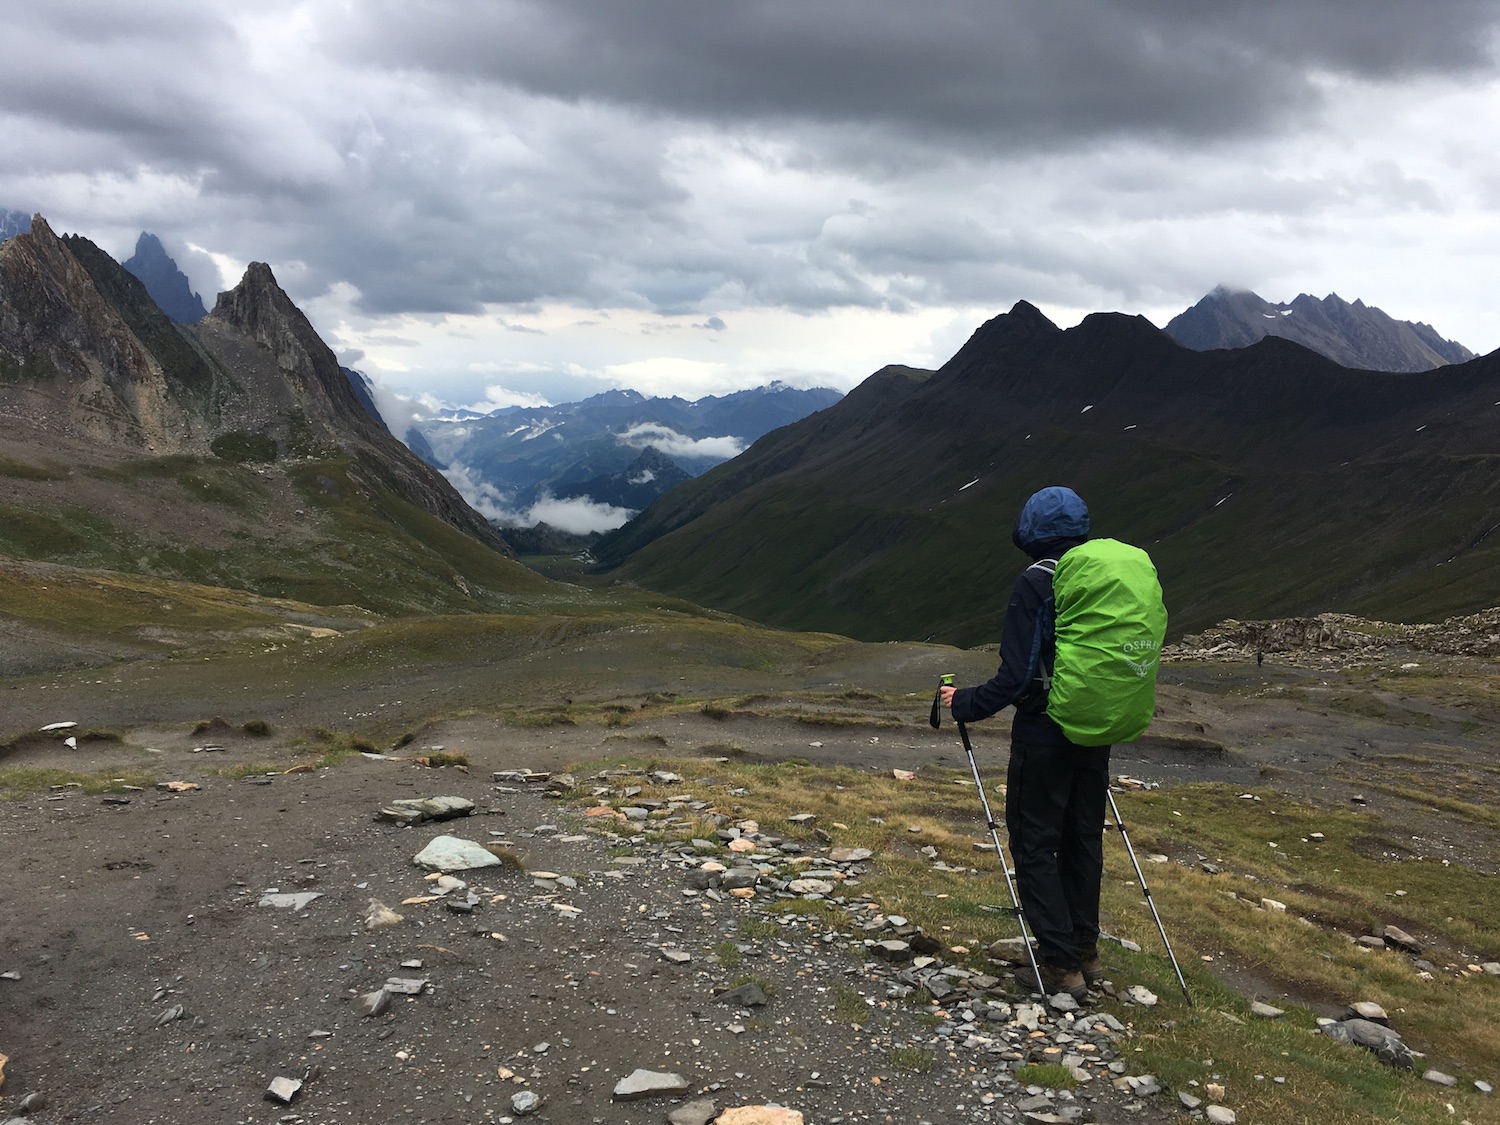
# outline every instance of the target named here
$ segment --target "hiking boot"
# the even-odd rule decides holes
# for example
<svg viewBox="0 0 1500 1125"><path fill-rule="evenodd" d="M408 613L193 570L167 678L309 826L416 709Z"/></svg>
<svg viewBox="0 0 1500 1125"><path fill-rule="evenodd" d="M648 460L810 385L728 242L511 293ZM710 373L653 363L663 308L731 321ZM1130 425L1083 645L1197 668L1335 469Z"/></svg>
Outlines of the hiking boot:
<svg viewBox="0 0 1500 1125"><path fill-rule="evenodd" d="M1040 982L1029 967L1018 968L1014 974L1016 980L1028 989L1050 996L1066 992L1079 1002L1087 997L1088 988L1082 973L1077 970L1068 970L1041 962L1038 967L1040 974Z"/></svg>
<svg viewBox="0 0 1500 1125"><path fill-rule="evenodd" d="M1085 954L1081 960L1080 969L1086 985L1091 989L1096 988L1103 982L1105 975L1101 960L1096 950Z"/></svg>

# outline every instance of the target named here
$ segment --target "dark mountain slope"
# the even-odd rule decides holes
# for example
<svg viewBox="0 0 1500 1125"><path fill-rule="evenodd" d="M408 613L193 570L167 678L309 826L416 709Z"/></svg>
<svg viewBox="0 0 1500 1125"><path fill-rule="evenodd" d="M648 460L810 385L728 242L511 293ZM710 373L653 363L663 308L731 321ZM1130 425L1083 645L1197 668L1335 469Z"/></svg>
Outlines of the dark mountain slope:
<svg viewBox="0 0 1500 1125"><path fill-rule="evenodd" d="M1024 302L988 323L935 375L875 410L859 411L864 386L814 419L767 436L745 455L674 491L598 546L597 555L640 583L777 624L839 631L863 638L928 637L967 643L994 639L1013 573L1025 560L1009 543L1010 520L1031 490L1055 482L1077 487L1093 508L1096 531L1148 546L1159 563L1176 632L1231 616L1258 617L1342 606L1406 617L1493 605L1500 597L1500 554L1486 532L1500 523L1499 356L1418 375L1350 371L1285 340L1271 338L1239 351L1192 352L1139 318L1099 313L1064 333Z"/></svg>

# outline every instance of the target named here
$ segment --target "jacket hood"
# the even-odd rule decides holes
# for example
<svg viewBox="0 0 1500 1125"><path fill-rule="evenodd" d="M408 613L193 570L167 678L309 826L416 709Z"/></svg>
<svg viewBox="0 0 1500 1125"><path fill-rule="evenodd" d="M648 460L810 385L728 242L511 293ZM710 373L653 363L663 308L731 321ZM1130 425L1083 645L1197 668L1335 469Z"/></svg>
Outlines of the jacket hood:
<svg viewBox="0 0 1500 1125"><path fill-rule="evenodd" d="M1040 557L1038 551L1048 546L1072 546L1087 539L1091 527L1087 505L1073 490L1059 485L1039 490L1028 499L1015 521L1012 538L1016 546L1032 557Z"/></svg>

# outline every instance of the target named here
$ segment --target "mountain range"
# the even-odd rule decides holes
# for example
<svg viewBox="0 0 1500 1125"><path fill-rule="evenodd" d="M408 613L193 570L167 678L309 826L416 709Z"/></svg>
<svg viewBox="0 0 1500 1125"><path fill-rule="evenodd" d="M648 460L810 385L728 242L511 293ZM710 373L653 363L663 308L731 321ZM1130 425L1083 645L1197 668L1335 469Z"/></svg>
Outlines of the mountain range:
<svg viewBox="0 0 1500 1125"><path fill-rule="evenodd" d="M0 551L16 556L196 581L329 605L352 603L383 612L494 605L544 583L513 561L503 540L434 469L412 454L365 410L332 353L261 262L254 264L197 324L174 323L154 302L142 283L86 238L58 235L37 215L28 232L0 245Z"/></svg>
<svg viewBox="0 0 1500 1125"><path fill-rule="evenodd" d="M468 410L416 422L406 436L413 449L425 441L424 457L448 471L461 468L465 476L504 495L511 510L519 514L544 497L587 498L597 503L615 504L627 475L637 478L629 490L630 508L643 507L680 478L695 475L734 456L762 435L839 401L840 393L826 388L804 390L773 383L765 387L689 401L679 397L646 397L633 390L612 390L577 402L551 406L514 406L480 414ZM650 448L660 456L653 466L634 467L643 450ZM672 462L669 471L660 458Z"/></svg>
<svg viewBox="0 0 1500 1125"><path fill-rule="evenodd" d="M937 371L886 367L828 410L768 435L734 460L678 487L594 549L602 566L633 582L768 623L870 639L930 638L968 645L995 639L1013 575L1026 560L1010 543L1011 519L1032 490L1057 483L1075 487L1092 507L1095 532L1145 546L1158 562L1176 634L1230 617L1267 617L1338 608L1399 620L1431 619L1500 603L1500 396L1500 353L1426 373L1354 371L1276 335L1236 350L1193 351L1140 317L1095 313L1065 332L1023 301L978 329L962 349Z"/></svg>
<svg viewBox="0 0 1500 1125"><path fill-rule="evenodd" d="M1274 336L1292 340L1346 367L1382 371L1423 371L1475 358L1465 346L1443 338L1428 324L1396 320L1378 308L1367 306L1361 301L1347 302L1334 293L1321 300L1303 293L1289 303L1273 304L1252 292L1231 290L1221 285L1167 324L1166 333L1195 351L1245 347L1265 337Z"/></svg>

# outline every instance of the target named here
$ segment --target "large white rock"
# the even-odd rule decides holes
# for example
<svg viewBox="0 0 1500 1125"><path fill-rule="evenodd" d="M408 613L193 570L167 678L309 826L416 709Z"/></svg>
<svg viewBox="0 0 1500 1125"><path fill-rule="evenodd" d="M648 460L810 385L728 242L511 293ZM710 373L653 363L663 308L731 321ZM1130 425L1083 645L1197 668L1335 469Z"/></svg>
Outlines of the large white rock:
<svg viewBox="0 0 1500 1125"><path fill-rule="evenodd" d="M497 866L503 862L490 851L478 843L451 836L443 835L435 838L414 857L414 863L422 867L447 873Z"/></svg>

